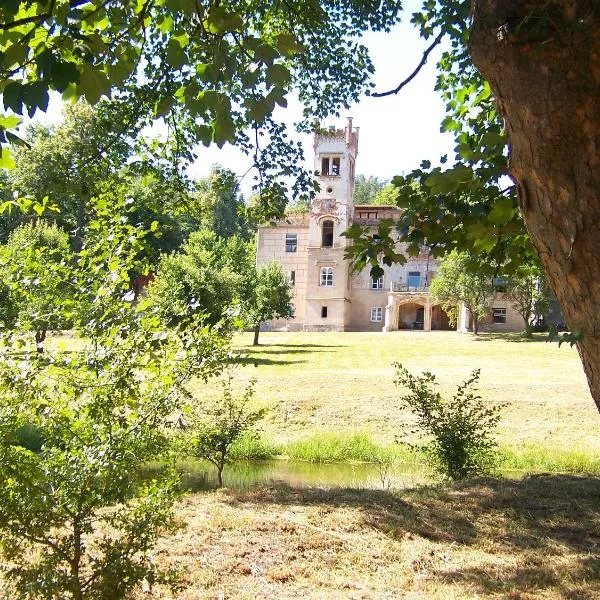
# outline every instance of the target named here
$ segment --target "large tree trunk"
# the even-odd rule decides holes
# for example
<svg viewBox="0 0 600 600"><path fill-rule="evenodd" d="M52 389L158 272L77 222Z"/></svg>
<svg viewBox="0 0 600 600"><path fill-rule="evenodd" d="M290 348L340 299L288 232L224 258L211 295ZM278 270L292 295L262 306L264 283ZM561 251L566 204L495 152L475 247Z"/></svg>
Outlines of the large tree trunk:
<svg viewBox="0 0 600 600"><path fill-rule="evenodd" d="M505 120L510 149L510 173L518 185L520 206L526 226L564 313L568 327L583 334L578 347L593 398L600 411L600 23L600 3L596 0L472 0L473 14L471 48L474 64L489 82Z"/></svg>

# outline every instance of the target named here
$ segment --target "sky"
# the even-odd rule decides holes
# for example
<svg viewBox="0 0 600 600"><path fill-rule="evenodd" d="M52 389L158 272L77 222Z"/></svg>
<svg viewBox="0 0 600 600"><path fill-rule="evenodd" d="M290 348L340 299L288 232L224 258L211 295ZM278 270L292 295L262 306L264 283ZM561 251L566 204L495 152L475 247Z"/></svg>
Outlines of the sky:
<svg viewBox="0 0 600 600"><path fill-rule="evenodd" d="M434 90L436 72L435 65L440 52L437 48L429 57L428 62L415 79L396 95L383 98L366 97L336 118L327 119L321 126L335 125L339 128L345 126L347 116L353 117L353 125L360 128L360 133L356 173L388 180L397 174L408 172L419 165L423 159L430 159L434 165L442 154L453 155L454 140L451 135L440 133L440 124L445 114L443 102ZM388 33L367 33L362 40L369 49L376 70L373 78L376 91L386 91L393 88L413 71L430 41L421 40L416 29L409 22L411 14L420 7L422 0L405 0L403 21ZM241 176L251 166L251 160L234 147L227 145L223 148L199 146L198 157L189 169L190 176L195 179L206 176L213 164L219 163ZM300 103L289 97L289 106L277 115L291 126L301 115ZM44 115L37 114L35 119L55 123L60 119L61 105L59 97L51 98L48 114ZM305 154L305 169L312 169L312 136L295 134L303 143ZM251 175L241 182L241 189L245 197L250 196Z"/></svg>

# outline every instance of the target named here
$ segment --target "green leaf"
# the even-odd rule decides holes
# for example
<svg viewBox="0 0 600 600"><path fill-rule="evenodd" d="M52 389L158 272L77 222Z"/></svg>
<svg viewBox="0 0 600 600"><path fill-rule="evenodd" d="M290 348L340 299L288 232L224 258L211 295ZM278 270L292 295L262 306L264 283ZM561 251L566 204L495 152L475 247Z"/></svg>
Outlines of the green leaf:
<svg viewBox="0 0 600 600"><path fill-rule="evenodd" d="M181 46L178 42L171 38L168 43L167 50L167 61L169 65L175 69L179 69L185 63L187 59L186 55Z"/></svg>
<svg viewBox="0 0 600 600"><path fill-rule="evenodd" d="M80 73L75 64L71 62L57 61L52 64L51 78L54 88L61 93L64 92L71 83L79 84L80 78Z"/></svg>
<svg viewBox="0 0 600 600"><path fill-rule="evenodd" d="M102 95L107 95L110 90L110 83L105 73L95 68L88 63L84 63L82 67L82 71L80 75L80 81L79 86L83 92L87 101L91 104L96 104Z"/></svg>
<svg viewBox="0 0 600 600"><path fill-rule="evenodd" d="M18 114L22 114L23 104L23 84L16 81L10 81L4 89L3 94L3 103L5 108L9 109Z"/></svg>
<svg viewBox="0 0 600 600"><path fill-rule="evenodd" d="M266 44L262 44L255 49L254 57L255 61L259 62L263 62L266 64L272 64L275 59L280 55L272 46Z"/></svg>
<svg viewBox="0 0 600 600"><path fill-rule="evenodd" d="M294 36L288 33L281 33L276 36L276 46L279 51L285 56L290 57L298 53L305 51L305 46L297 41Z"/></svg>
<svg viewBox="0 0 600 600"><path fill-rule="evenodd" d="M516 212L512 199L508 197L503 197L496 199L492 205L492 208L488 216L489 221L496 225L503 225L512 220Z"/></svg>
<svg viewBox="0 0 600 600"><path fill-rule="evenodd" d="M157 118L166 116L171 110L174 104L174 98L171 96L167 96L157 103L155 107L155 116Z"/></svg>
<svg viewBox="0 0 600 600"><path fill-rule="evenodd" d="M267 85L270 85L278 87L282 87L289 83L291 76L290 71L284 65L278 63L271 65L267 68L265 79Z"/></svg>
<svg viewBox="0 0 600 600"><path fill-rule="evenodd" d="M4 146L5 147L0 147L0 168L7 169L13 169L15 165L14 158L12 153L10 149Z"/></svg>
<svg viewBox="0 0 600 600"><path fill-rule="evenodd" d="M205 22L205 26L210 33L217 34L228 32L241 30L243 27L243 22L241 16L235 13L230 12L222 6L212 6Z"/></svg>

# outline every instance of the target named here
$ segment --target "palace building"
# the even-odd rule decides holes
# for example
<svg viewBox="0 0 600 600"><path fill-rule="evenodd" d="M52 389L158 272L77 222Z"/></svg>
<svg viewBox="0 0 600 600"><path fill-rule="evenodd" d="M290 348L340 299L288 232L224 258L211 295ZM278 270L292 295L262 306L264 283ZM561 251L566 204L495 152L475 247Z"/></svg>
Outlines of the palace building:
<svg viewBox="0 0 600 600"><path fill-rule="evenodd" d="M352 273L349 262L343 256L350 241L341 234L353 223L375 228L382 219L399 219L402 210L391 206L354 205L355 167L358 152L359 128L353 128L352 119L348 118L346 127L340 130L332 128L314 134L314 168L320 188L308 214L287 217L272 226L259 227L257 246L257 265L275 261L282 264L294 286L294 316L291 320L269 322L265 328L295 330L374 331L390 331L402 329L451 330L446 314L430 295L428 289L439 267L439 261L430 256L426 247L418 257L409 257L404 265L384 266L384 276L372 280L367 269L361 273ZM499 331L515 331L523 328L523 320L507 301L498 296L485 327ZM462 309L457 328L463 332L469 329L469 311Z"/></svg>

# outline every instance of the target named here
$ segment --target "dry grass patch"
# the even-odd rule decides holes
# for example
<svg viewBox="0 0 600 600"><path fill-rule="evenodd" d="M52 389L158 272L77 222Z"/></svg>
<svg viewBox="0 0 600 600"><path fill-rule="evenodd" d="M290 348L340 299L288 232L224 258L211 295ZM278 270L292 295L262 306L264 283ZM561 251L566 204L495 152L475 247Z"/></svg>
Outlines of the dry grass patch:
<svg viewBox="0 0 600 600"><path fill-rule="evenodd" d="M162 563L184 567L182 590L173 594L154 589L150 598L211 598L343 599L425 598L590 599L600 597L600 479L568 476L536 476L517 481L487 479L445 488L425 488L397 493L363 490L292 489L284 486L242 492L222 491L204 495L187 495L177 513L188 526L161 543L156 556Z"/></svg>

